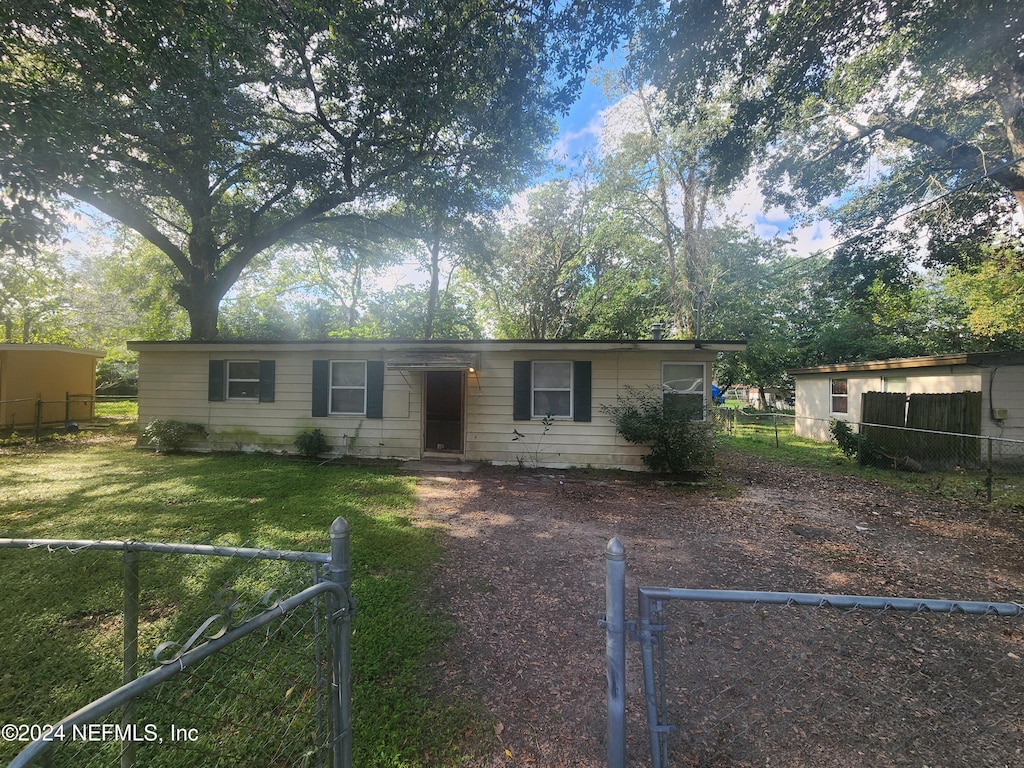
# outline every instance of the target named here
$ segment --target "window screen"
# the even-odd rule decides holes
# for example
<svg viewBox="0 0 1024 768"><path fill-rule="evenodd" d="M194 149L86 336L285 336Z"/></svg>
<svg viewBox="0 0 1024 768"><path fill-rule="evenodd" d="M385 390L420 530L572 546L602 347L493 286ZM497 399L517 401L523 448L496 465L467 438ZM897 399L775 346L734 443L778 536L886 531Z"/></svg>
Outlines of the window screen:
<svg viewBox="0 0 1024 768"><path fill-rule="evenodd" d="M259 399L260 391L260 366L259 361L227 361L226 377L227 381L227 400L237 399L254 400Z"/></svg>
<svg viewBox="0 0 1024 768"><path fill-rule="evenodd" d="M338 414L364 414L366 409L366 365L364 361L333 361L331 365L330 412Z"/></svg>
<svg viewBox="0 0 1024 768"><path fill-rule="evenodd" d="M704 391L704 365L700 363L687 363L665 362L662 369L662 381L663 405L667 408L685 410L694 419L703 419L705 410Z"/></svg>
<svg viewBox="0 0 1024 768"><path fill-rule="evenodd" d="M572 417L572 363L567 361L534 361L533 366L533 417L553 416L567 418Z"/></svg>

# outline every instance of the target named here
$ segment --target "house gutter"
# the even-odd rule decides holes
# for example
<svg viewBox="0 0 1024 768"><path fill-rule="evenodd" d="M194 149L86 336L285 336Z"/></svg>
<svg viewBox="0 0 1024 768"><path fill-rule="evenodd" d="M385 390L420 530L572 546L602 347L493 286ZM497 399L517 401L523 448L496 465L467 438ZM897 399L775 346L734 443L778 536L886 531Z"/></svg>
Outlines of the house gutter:
<svg viewBox="0 0 1024 768"><path fill-rule="evenodd" d="M413 350L422 352L451 353L534 351L558 348L586 351L662 351L672 349L683 351L741 352L747 349L747 341L722 340L509 340L429 340L341 339L337 340L295 341L130 341L127 346L131 351L151 351L232 352L237 353L289 348L311 350L367 349L390 353L399 353Z"/></svg>

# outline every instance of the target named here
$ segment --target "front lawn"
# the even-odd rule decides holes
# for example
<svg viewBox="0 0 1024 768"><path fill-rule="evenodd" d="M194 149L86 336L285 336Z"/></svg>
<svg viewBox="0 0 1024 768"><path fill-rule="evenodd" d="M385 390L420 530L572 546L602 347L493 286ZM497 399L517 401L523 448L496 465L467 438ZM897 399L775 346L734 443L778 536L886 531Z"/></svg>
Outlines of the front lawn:
<svg viewBox="0 0 1024 768"><path fill-rule="evenodd" d="M354 750L356 766L409 766L458 763L465 734L480 728L469 708L430 698L430 670L451 627L424 605L424 590L441 547L436 531L412 525L408 517L414 502L414 480L387 471L362 467L325 466L258 456L184 455L166 456L133 449L131 438L6 449L0 454L0 538L103 539L205 543L328 552L330 523L341 514L352 528L353 593L358 602L353 643ZM57 553L0 549L3 617L0 630L0 723L52 723L119 683L121 587L120 554L103 552ZM186 609L190 594L189 580L174 571L180 564L163 564L159 573L147 573L143 562L143 636L149 620L157 625L166 613ZM0 743L0 763L7 763L23 744ZM147 610L146 600L151 591L161 595Z"/></svg>

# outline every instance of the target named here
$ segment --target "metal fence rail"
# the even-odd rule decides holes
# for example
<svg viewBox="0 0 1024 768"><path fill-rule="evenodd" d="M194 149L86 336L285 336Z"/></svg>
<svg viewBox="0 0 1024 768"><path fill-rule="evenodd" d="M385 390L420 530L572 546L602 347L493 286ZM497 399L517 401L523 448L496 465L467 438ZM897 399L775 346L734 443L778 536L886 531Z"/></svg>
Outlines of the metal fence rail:
<svg viewBox="0 0 1024 768"><path fill-rule="evenodd" d="M89 421L95 418L96 404L102 400L92 393L78 394L66 392L63 399L53 400L40 397L11 399L0 401L0 411L4 412L0 429L18 429L31 428L37 441L44 426L62 425L82 421Z"/></svg>
<svg viewBox="0 0 1024 768"><path fill-rule="evenodd" d="M351 614L348 523L339 517L331 527L331 554L206 545L107 541L0 539L0 548L86 557L84 570L103 569L112 551L123 553L123 606L120 614L86 612L81 642L103 661L74 664L51 690L0 705L4 731L0 748L23 747L9 768L33 765L115 766L268 765L351 766L351 709L350 654ZM68 679L88 692L118 676L123 684L65 716L55 713L59 701L74 700L62 691ZM118 640L120 671L110 669L110 646ZM85 680L95 666L99 681ZM178 606L183 596L194 604ZM72 665L75 654L62 661Z"/></svg>
<svg viewBox="0 0 1024 768"><path fill-rule="evenodd" d="M852 434L863 436L862 448L850 457L858 463L907 475L928 478L929 483L949 495L971 500L1000 500L1018 504L1024 497L1024 440L990 435L965 434L870 423L850 423ZM829 435L832 421L775 412L748 412L718 407L713 412L713 418L720 431L741 443L748 442L781 450L802 450L813 444L834 442Z"/></svg>
<svg viewBox="0 0 1024 768"><path fill-rule="evenodd" d="M841 595L639 587L637 623L625 622L624 552L615 539L606 547L609 705L609 767L626 765L624 705L617 692L624 691L625 638L632 632L640 644L651 765L715 766L740 765L835 766L931 765L1000 766L1021 764L1024 751L1024 606L1016 604Z"/></svg>

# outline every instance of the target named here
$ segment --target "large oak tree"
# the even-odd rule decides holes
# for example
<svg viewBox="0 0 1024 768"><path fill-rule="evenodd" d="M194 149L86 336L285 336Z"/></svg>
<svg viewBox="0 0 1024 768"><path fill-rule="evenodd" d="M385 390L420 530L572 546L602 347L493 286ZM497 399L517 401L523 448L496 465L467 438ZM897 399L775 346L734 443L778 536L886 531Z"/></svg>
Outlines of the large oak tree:
<svg viewBox="0 0 1024 768"><path fill-rule="evenodd" d="M477 157L503 181L536 152L551 132L550 115L571 98L576 80L553 78L556 3L521 0L404 0L396 2L257 0L12 0L0 10L0 233L22 239L55 198L85 203L140 233L168 257L180 275L177 297L190 316L192 338L215 338L220 300L255 256L278 242L296 240L305 230L372 214L423 183L430 183L452 155Z"/></svg>

